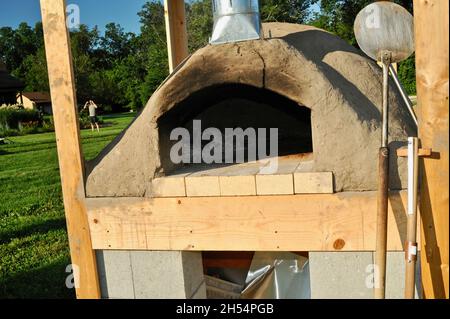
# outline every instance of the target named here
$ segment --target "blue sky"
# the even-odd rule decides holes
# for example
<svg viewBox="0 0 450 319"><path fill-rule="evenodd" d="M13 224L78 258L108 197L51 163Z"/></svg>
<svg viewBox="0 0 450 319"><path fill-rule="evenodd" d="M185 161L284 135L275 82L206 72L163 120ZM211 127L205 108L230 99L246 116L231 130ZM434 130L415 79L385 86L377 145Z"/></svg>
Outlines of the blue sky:
<svg viewBox="0 0 450 319"><path fill-rule="evenodd" d="M93 28L96 24L102 32L104 30L104 26L110 22L114 22L118 23L128 32L139 33L140 29L139 18L137 14L147 0L66 0L67 4L76 3L80 8L80 13L81 23ZM39 0L0 0L0 27L7 26L15 28L22 22L26 22L33 27L36 22L41 20ZM319 7L316 4L313 9L317 11Z"/></svg>
<svg viewBox="0 0 450 319"><path fill-rule="evenodd" d="M147 0L66 0L67 4L76 3L80 8L80 13L81 23L85 24L91 27L97 25L102 31L107 23L112 22L118 23L128 32L138 33L140 29L139 18L137 14ZM22 22L26 22L33 27L35 23L41 20L39 0L0 0L0 27L7 26L15 28Z"/></svg>

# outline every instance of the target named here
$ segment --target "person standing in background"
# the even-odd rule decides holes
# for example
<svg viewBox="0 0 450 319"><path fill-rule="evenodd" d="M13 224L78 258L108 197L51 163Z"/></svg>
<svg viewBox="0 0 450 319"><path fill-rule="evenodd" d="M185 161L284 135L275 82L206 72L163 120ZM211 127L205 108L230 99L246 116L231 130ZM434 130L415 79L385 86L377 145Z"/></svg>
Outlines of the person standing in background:
<svg viewBox="0 0 450 319"><path fill-rule="evenodd" d="M92 132L94 132L94 127L96 127L98 132L100 132L100 129L98 119L96 115L96 113L98 106L91 100L90 100L86 102L83 109L84 110L88 108L89 109L89 113L90 121Z"/></svg>

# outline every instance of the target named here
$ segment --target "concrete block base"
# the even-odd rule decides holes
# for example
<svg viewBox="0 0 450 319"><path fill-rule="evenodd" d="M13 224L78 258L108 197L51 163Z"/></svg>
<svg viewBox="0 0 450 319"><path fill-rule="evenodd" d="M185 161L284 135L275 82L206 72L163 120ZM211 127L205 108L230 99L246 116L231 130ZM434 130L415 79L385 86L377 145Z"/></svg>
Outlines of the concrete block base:
<svg viewBox="0 0 450 319"><path fill-rule="evenodd" d="M97 256L98 268L102 293L102 297L108 299L199 299L206 298L206 290L204 282L202 259L201 253L183 252L117 251L98 251Z"/></svg>
<svg viewBox="0 0 450 319"><path fill-rule="evenodd" d="M370 252L352 252L324 253L310 253L311 295L313 299L373 299L373 275L374 253ZM402 252L389 252L387 258L386 289L386 299L404 299L405 274L405 254ZM417 267L417 278L416 282L420 283L420 265L418 262ZM421 288L416 286L416 298L419 298L419 292Z"/></svg>

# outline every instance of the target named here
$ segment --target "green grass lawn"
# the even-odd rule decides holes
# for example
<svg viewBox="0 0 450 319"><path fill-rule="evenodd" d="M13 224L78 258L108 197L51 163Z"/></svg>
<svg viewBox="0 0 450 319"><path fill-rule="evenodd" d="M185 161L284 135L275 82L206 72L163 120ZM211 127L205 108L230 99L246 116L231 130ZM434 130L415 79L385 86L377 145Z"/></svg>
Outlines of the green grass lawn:
<svg viewBox="0 0 450 319"><path fill-rule="evenodd" d="M66 288L65 283L67 275L66 268L70 263L59 172L55 138L54 133L48 133L10 138L12 144L0 145L0 298L74 298L74 291ZM136 114L122 114L118 116L103 116L106 127L99 133L85 130L81 132L84 156L87 160L92 159L125 128L130 124Z"/></svg>

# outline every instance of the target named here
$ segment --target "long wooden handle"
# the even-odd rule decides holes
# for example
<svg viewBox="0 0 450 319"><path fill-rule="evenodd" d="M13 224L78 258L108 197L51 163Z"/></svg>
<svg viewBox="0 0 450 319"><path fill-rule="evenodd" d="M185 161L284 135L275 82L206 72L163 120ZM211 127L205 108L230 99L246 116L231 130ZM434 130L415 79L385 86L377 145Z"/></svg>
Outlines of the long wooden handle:
<svg viewBox="0 0 450 319"><path fill-rule="evenodd" d="M389 149L386 147L382 147L379 152L379 187L378 204L377 227L376 249L375 258L375 292L375 299L385 299L386 266L387 246L387 236L388 214L388 201L389 179Z"/></svg>

